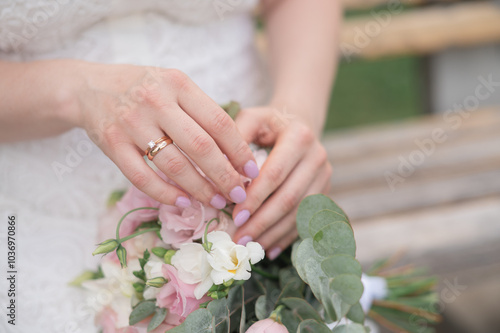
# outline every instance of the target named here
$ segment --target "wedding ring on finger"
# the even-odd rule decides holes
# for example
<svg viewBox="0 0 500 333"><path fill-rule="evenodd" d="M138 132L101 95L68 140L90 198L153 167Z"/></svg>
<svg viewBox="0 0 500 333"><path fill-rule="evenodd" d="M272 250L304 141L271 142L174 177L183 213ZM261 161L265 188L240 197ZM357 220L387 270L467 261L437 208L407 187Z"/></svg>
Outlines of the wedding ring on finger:
<svg viewBox="0 0 500 333"><path fill-rule="evenodd" d="M170 144L173 143L172 139L167 136L163 136L155 141L151 141L148 143L148 147L145 153L150 161L152 161L155 155L157 154L164 148Z"/></svg>

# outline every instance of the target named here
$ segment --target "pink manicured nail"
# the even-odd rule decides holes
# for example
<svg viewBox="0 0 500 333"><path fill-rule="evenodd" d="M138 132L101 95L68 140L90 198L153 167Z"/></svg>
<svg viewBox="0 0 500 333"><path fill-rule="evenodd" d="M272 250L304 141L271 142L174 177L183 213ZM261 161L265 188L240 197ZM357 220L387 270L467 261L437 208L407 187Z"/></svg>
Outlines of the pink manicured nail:
<svg viewBox="0 0 500 333"><path fill-rule="evenodd" d="M241 210L236 216L234 220L234 224L238 227L240 227L248 220L250 216L250 212L247 210Z"/></svg>
<svg viewBox="0 0 500 333"><path fill-rule="evenodd" d="M210 203L214 208L219 209L223 209L226 205L226 200L221 195L217 194L211 199Z"/></svg>
<svg viewBox="0 0 500 333"><path fill-rule="evenodd" d="M249 160L244 166L244 171L247 177L254 179L258 177L259 173L259 169L256 163L252 160Z"/></svg>
<svg viewBox="0 0 500 333"><path fill-rule="evenodd" d="M282 251L279 247L276 247L272 249L268 252L268 257L270 260L274 260L275 259L280 255Z"/></svg>
<svg viewBox="0 0 500 333"><path fill-rule="evenodd" d="M236 186L230 191L229 195L231 199L234 203L241 203L245 201L246 197L246 193L244 189L240 186Z"/></svg>
<svg viewBox="0 0 500 333"><path fill-rule="evenodd" d="M186 208L191 206L191 202L189 198L183 196L179 196L176 200L175 205L178 207L182 208Z"/></svg>
<svg viewBox="0 0 500 333"><path fill-rule="evenodd" d="M239 239L237 243L240 245L241 245L245 246L247 243L252 241L254 239L250 236L243 236L243 237Z"/></svg>

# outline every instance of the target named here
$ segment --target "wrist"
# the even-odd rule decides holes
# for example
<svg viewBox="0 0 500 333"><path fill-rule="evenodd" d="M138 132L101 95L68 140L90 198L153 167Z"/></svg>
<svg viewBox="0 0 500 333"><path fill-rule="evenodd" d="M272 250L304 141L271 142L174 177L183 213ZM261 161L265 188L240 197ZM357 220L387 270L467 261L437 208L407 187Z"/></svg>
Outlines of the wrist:
<svg viewBox="0 0 500 333"><path fill-rule="evenodd" d="M326 116L326 107L318 104L318 103L309 102L295 98L273 98L269 104L269 106L277 111L285 118L291 121L299 121L309 127L318 138L322 132Z"/></svg>

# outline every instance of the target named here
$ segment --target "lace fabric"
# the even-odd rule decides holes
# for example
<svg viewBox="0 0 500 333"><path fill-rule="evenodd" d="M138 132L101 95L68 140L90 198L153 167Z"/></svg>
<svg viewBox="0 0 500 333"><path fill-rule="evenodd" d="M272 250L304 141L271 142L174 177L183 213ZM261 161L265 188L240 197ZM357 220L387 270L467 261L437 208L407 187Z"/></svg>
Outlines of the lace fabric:
<svg viewBox="0 0 500 333"><path fill-rule="evenodd" d="M269 90L267 77L254 45L254 24L251 14L257 0L207 1L203 0L121 1L48 0L42 1L17 0L13 1L0 0L0 59L14 61L67 58L106 63L128 63L180 69L185 72L210 96L218 103L224 103L232 99L241 101L244 106L258 105L266 101ZM14 213L17 217L17 261L18 269L17 292L17 326L8 325L4 319L0 321L0 332L96 332L87 304L89 300L78 290L66 284L85 269L95 268L99 260L90 256L97 241L98 219L105 209L106 199L113 190L127 187L128 183L117 167L99 150L82 129L74 129L56 137L0 145L0 243L5 243L7 216ZM0 252L0 266L5 272L6 256ZM0 280L0 290L6 290L7 282L3 276ZM0 307L5 309L6 298L1 296ZM227 6L215 7L218 2Z"/></svg>

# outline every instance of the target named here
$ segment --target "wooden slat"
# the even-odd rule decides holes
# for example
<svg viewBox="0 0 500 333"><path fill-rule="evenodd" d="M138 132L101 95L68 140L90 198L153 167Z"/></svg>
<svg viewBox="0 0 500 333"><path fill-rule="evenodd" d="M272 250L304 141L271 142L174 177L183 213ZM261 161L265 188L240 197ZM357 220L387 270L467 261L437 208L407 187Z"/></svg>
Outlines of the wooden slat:
<svg viewBox="0 0 500 333"><path fill-rule="evenodd" d="M391 2L388 0L341 0L342 5L344 9L350 10L367 9L372 8L378 6L382 6L386 5ZM433 3L443 3L458 2L462 0L402 0L399 2L407 6L412 6ZM475 0L480 1L482 0Z"/></svg>
<svg viewBox="0 0 500 333"><path fill-rule="evenodd" d="M440 116L429 117L421 121L408 122L402 125L395 124L366 129L360 129L329 136L323 141L327 149L330 161L334 167L331 195L348 213L354 221L368 220L376 216L386 216L405 212L410 213L418 210L494 196L500 196L500 110L490 110L473 112L458 129L449 128L449 124ZM445 130L448 138L445 142L435 144L435 151L424 158L423 163L418 165L409 164L415 171L410 175L400 174L399 169L401 164L400 157L409 162L411 155L420 150L414 141L428 140L436 127ZM388 171L393 176L400 176L402 181L391 187L386 178Z"/></svg>
<svg viewBox="0 0 500 333"><path fill-rule="evenodd" d="M459 47L475 45L500 41L500 7L492 2L478 2L458 4L444 7L435 7L410 10L391 17L390 23L380 29L380 33L376 34L369 38L369 42L359 44L359 30L364 31L371 26L380 26L375 18L371 16L346 20L343 26L341 36L341 46L344 56L348 55L347 50L356 50L355 55L349 55L349 59L355 56L366 58L372 58L408 54L425 54L439 51L452 47Z"/></svg>

